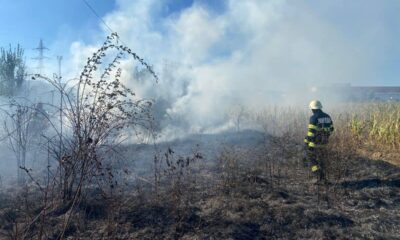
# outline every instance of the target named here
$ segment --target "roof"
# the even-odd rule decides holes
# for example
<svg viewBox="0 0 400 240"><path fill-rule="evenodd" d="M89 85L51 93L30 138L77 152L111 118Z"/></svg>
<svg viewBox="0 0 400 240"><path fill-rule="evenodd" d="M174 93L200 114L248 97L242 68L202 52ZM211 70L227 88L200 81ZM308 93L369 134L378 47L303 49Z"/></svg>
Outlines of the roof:
<svg viewBox="0 0 400 240"><path fill-rule="evenodd" d="M353 86L349 88L351 88L351 91L370 92L379 93L399 93L400 95L400 86L362 86Z"/></svg>

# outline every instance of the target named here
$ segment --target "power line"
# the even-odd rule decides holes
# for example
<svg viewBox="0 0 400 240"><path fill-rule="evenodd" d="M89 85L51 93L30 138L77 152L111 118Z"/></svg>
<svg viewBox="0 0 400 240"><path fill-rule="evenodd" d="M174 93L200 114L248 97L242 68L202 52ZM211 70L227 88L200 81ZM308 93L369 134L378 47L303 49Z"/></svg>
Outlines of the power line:
<svg viewBox="0 0 400 240"><path fill-rule="evenodd" d="M38 57L32 59L39 61L38 62L38 67L37 67L39 74L41 74L44 67L44 62L43 64L44 59L49 58L45 56L44 55L44 50L50 50L46 47L45 47L42 39L40 39L39 44L39 46L33 50L37 50L39 54Z"/></svg>
<svg viewBox="0 0 400 240"><path fill-rule="evenodd" d="M112 29L103 19L96 11L87 1L88 0L82 0L85 4L92 12L104 25L110 32L112 34L116 34L116 38L117 42L121 42L123 45L128 46L120 37L117 33L117 32ZM152 67L147 65L147 63L144 63L142 58L138 60L149 69L154 75L157 80L158 78L152 69Z"/></svg>
<svg viewBox="0 0 400 240"><path fill-rule="evenodd" d="M112 29L103 19L89 3L87 0L82 0L85 4L91 11L104 25L110 32L111 34L118 33ZM122 41L119 35L116 35L117 39L117 43L119 41L126 46L128 46L123 40Z"/></svg>
<svg viewBox="0 0 400 240"><path fill-rule="evenodd" d="M95 10L86 0L82 0L85 4L92 12L106 27L111 33L115 33L116 32L112 30L103 19Z"/></svg>

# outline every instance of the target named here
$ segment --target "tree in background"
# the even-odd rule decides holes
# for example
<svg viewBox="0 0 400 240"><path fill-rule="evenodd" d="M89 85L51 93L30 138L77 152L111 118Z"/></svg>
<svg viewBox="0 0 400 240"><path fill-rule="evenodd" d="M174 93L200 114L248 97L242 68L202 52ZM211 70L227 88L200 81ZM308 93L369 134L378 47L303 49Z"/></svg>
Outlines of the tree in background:
<svg viewBox="0 0 400 240"><path fill-rule="evenodd" d="M241 128L242 124L250 115L249 111L243 105L239 104L232 106L228 111L227 116L230 118L234 125L237 132L241 131Z"/></svg>
<svg viewBox="0 0 400 240"><path fill-rule="evenodd" d="M24 59L24 50L18 45L14 49L10 46L8 50L4 49L5 48L0 48L0 96L11 96L16 93L14 92L21 87L23 82L26 68Z"/></svg>
<svg viewBox="0 0 400 240"><path fill-rule="evenodd" d="M25 174L23 169L26 167L26 161L28 149L33 136L34 136L30 130L32 124L33 108L29 106L24 106L12 101L9 111L3 111L7 114L7 118L4 121L4 130L8 137L9 142L9 146L14 153L17 161L17 168L18 184L22 185L25 184Z"/></svg>

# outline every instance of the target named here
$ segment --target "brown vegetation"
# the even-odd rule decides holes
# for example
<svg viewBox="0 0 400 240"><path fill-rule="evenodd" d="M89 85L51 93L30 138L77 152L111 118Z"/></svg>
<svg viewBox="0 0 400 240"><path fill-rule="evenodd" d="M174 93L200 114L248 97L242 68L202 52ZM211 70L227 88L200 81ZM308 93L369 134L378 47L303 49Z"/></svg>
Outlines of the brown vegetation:
<svg viewBox="0 0 400 240"><path fill-rule="evenodd" d="M116 161L123 151L117 146L125 131L119 131L134 126L139 133L151 127L150 102L131 98L135 94L119 82L120 71L115 68L123 52L132 55L153 73L150 67L128 49L113 43L114 35L105 42L103 47L90 58L76 86L74 95L69 94L59 82L48 79L60 92L64 99L60 112L69 128L61 131L54 125L58 141L49 141L48 151L58 163L55 169L48 168L48 178L44 181L38 180L36 175L23 168L30 180L18 189L3 187L0 194L0 238L9 239L271 239L334 239L397 238L400 233L400 179L399 168L382 160L370 160L369 152L382 152L382 157L397 152L398 135L390 133L398 127L397 105L371 106L375 115L359 107L354 111L333 111L332 116L335 122L335 132L328 147L329 151L324 160L326 164L328 184L312 184L309 169L303 166L303 138L308 117L306 112L288 108L283 109L271 108L252 116L248 114L264 131L262 144L247 145L233 144L222 145L217 157L208 159L201 152L208 150L195 145L192 154L181 155L170 147L155 153L151 170L137 177L132 171L132 165ZM95 72L108 49L117 50L117 56L97 79ZM237 137L241 136L241 119L237 118ZM383 128L388 129L385 136ZM114 78L108 78L114 72Z"/></svg>

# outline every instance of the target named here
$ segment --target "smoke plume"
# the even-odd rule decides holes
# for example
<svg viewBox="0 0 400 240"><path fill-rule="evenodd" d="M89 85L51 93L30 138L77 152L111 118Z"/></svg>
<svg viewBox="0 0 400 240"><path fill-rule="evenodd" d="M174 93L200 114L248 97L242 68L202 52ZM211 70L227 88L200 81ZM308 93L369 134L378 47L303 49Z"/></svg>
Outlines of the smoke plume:
<svg viewBox="0 0 400 240"><path fill-rule="evenodd" d="M317 96L314 91L321 86L329 86L336 83L350 83L369 82L374 64L379 60L379 46L373 50L369 47L376 41L384 42L384 30L380 29L379 19L385 12L371 1L367 8L369 15L356 13L364 1L337 1L333 3L322 4L317 1L292 1L256 0L240 1L232 0L224 1L219 8L214 8L203 1L195 1L189 6L176 10L171 8L171 1L141 0L136 1L117 0L117 9L103 17L108 26L119 34L123 42L153 65L161 80L157 84L130 60L122 62L124 83L130 87L141 97L156 99L155 113L160 121L160 127L168 134L182 132L202 132L224 129L226 125L226 112L231 108L238 105L253 109L260 109L267 105L284 104L299 104L306 109L308 101ZM98 44L88 45L81 42L74 42L71 47L72 59L69 72L76 72ZM346 25L338 20L351 16L356 20ZM109 30L102 25L104 35L109 34ZM322 100L329 105L330 101L322 96ZM346 7L347 12L338 14Z"/></svg>

